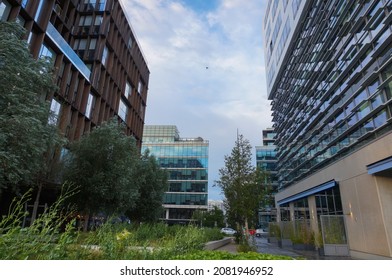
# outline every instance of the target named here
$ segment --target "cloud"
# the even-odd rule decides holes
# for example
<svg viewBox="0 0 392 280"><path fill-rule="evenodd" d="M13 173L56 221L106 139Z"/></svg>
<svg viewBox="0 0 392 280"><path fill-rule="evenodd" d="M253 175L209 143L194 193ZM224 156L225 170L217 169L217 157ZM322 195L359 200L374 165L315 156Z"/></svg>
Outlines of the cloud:
<svg viewBox="0 0 392 280"><path fill-rule="evenodd" d="M265 1L221 0L215 9L201 13L194 10L179 0L122 0L151 72L150 76L146 115L146 124L176 124L182 137L200 136L210 141L209 178L211 186L218 177L218 171L224 164L224 156L230 154L236 138L237 129L255 146L261 144L261 130L271 126L270 103L267 99L261 32ZM210 198L216 198L219 192L215 189L210 189Z"/></svg>

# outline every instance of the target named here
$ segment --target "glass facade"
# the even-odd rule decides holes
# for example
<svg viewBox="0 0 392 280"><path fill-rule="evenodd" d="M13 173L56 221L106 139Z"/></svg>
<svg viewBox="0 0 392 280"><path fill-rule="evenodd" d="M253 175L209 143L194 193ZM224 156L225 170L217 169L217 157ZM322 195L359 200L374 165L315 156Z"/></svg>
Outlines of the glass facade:
<svg viewBox="0 0 392 280"><path fill-rule="evenodd" d="M165 211L163 218L167 223L186 223L190 221L195 210L200 209L207 209L208 201L208 152L209 146L208 142L199 137L197 138L180 138L178 130L176 126L162 126L146 125L144 128L142 151L149 150L151 154L156 157L161 167L168 171L169 187L164 195L163 204Z"/></svg>
<svg viewBox="0 0 392 280"><path fill-rule="evenodd" d="M299 32L291 35L291 48L281 55L266 49L267 61L280 59L284 62L276 70L276 75L269 80L269 98L272 102L274 128L277 135L276 141L278 162L277 164L279 189L284 189L299 181L344 156L358 149L366 143L391 130L391 118L392 108L391 93L392 79L391 75L392 63L391 57L392 53L390 40L392 36L391 17L391 1L372 0L362 1L352 1L336 0L334 1L308 1L309 5L300 12L305 15L303 22L299 22ZM267 70L274 71L274 66L270 65ZM287 37L287 32L283 35Z"/></svg>
<svg viewBox="0 0 392 280"><path fill-rule="evenodd" d="M278 183L277 178L276 163L277 159L276 154L276 148L274 144L276 134L272 128L269 128L262 131L263 141L263 146L256 146L256 163L257 167L266 172L267 178L266 185L272 188L272 197L277 191L277 187ZM268 227L268 223L276 221L276 208L274 203L270 205L261 205L258 213L259 227L267 229Z"/></svg>

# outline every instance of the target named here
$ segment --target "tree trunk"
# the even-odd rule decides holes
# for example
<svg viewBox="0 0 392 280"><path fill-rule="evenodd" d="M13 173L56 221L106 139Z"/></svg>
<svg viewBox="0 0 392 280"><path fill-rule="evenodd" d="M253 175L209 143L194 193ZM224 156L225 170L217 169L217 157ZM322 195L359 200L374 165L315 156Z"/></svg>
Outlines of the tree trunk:
<svg viewBox="0 0 392 280"><path fill-rule="evenodd" d="M247 242L249 239L249 232L248 221L246 217L245 220L245 235Z"/></svg>
<svg viewBox="0 0 392 280"><path fill-rule="evenodd" d="M40 183L38 183L38 189L35 201L33 207L32 215L30 225L34 222L37 216L38 209L40 196L42 189L42 184Z"/></svg>
<svg viewBox="0 0 392 280"><path fill-rule="evenodd" d="M87 232L88 228L89 217L90 217L89 213L86 213L84 216L84 222L83 231L86 232Z"/></svg>

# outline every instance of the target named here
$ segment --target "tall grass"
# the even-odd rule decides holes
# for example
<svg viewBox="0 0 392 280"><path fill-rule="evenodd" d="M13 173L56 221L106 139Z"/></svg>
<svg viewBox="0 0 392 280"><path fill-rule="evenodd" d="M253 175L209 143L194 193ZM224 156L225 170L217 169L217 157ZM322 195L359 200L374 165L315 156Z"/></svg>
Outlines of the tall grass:
<svg viewBox="0 0 392 280"><path fill-rule="evenodd" d="M208 241L221 239L222 235L218 229L205 229L192 226L171 226L161 223L135 225L123 224L114 224L109 220L94 231L86 233L78 232L75 226L75 221L70 219L73 215L72 209L66 207L66 200L76 192L74 186L64 186L62 193L57 201L41 215L28 227L22 228L22 220L27 214L24 210L24 206L31 198L31 190L22 197L13 201L8 215L0 221L0 259L7 260L33 259L38 260L128 260L165 260L187 258L191 259L199 257L203 259L208 258L228 258L223 253L202 253L205 245Z"/></svg>
<svg viewBox="0 0 392 280"><path fill-rule="evenodd" d="M64 185L59 199L42 214L37 217L29 227L22 228L22 222L24 217L28 215L24 209L24 204L31 200L31 190L27 192L20 198L16 198L12 201L9 212L0 222L0 259L6 260L9 259L17 260L22 259L61 259L66 257L68 245L73 243L76 237L76 233L71 226L72 222L69 221L72 210L64 211L64 207L67 199L75 193L76 189L71 185ZM61 228L65 225L65 230L61 232Z"/></svg>

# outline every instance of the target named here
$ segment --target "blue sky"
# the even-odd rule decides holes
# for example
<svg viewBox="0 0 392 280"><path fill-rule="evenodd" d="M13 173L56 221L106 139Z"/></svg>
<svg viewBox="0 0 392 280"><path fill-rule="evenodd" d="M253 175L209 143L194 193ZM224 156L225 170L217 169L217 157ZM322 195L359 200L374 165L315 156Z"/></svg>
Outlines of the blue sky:
<svg viewBox="0 0 392 280"><path fill-rule="evenodd" d="M212 186L219 177L219 169L224 166L224 156L230 154L235 142L237 130L254 146L261 145L261 130L272 126L271 120L270 103L267 99L262 32L262 21L267 1L255 0L122 0L151 72L150 77L145 123L149 125L177 125L181 137L202 137L209 142L209 199L223 199L220 189ZM255 159L255 148L253 152Z"/></svg>
<svg viewBox="0 0 392 280"><path fill-rule="evenodd" d="M198 13L203 14L203 13L207 13L216 9L219 7L219 0L181 0L181 3Z"/></svg>

